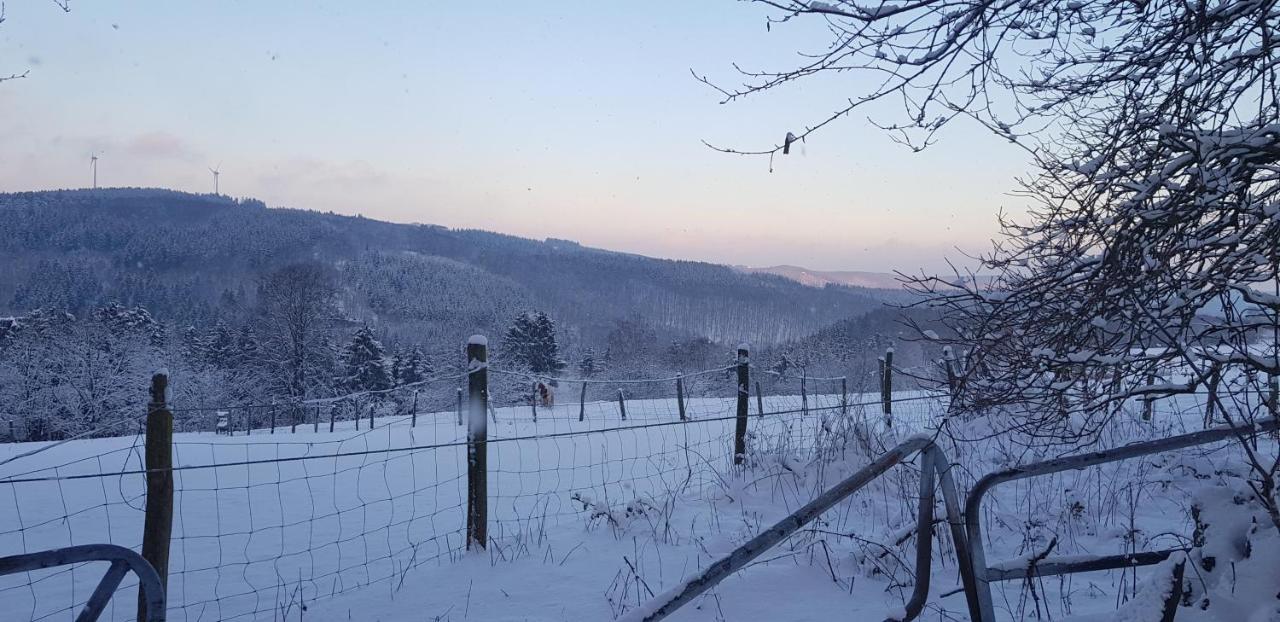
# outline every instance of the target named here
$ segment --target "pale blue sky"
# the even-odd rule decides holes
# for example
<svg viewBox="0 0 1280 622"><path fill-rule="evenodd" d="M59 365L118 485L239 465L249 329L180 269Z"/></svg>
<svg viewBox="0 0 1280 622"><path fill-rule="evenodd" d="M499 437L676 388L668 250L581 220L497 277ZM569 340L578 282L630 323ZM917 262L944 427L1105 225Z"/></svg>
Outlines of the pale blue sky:
<svg viewBox="0 0 1280 622"><path fill-rule="evenodd" d="M0 191L88 186L90 153L101 153L99 180L103 186L160 186L202 192L213 190L209 167L222 163L222 192L261 198L270 205L326 210L396 221L480 228L525 236L571 238L595 246L659 256L756 265L791 263L819 269L937 269L954 248L982 251L995 231L997 209L1017 210L1018 200L1006 195L1025 163L1022 153L978 128L959 125L945 131L940 145L915 155L857 116L829 129L768 170L767 160L719 154L701 145L701 139L744 148L768 146L860 91L857 77L821 78L746 102L719 106L716 94L690 77L689 69L731 82L734 60L749 67L784 68L799 49L816 49L826 41L815 23L765 30L761 7L729 0L618 2L233 2L75 1L68 15L46 0L9 0L7 20L0 28L0 74L32 70L27 79L0 84Z"/></svg>

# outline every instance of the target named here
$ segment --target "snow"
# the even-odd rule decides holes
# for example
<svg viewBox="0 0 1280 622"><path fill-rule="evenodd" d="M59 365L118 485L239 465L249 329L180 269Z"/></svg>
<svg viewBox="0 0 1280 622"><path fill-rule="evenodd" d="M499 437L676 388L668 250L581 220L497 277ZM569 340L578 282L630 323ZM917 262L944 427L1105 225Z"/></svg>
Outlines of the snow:
<svg viewBox="0 0 1280 622"><path fill-rule="evenodd" d="M473 345L486 346L488 345L488 341L486 336L477 334L473 334L468 338L467 345Z"/></svg>
<svg viewBox="0 0 1280 622"><path fill-rule="evenodd" d="M714 420L711 414L732 413L732 398L689 398L693 424L648 427L675 410L670 400L629 400L630 421L621 423L611 402L589 403L585 422L579 424L577 403L541 408L535 424L526 408L497 408L483 424L488 428L491 545L487 551L461 554L467 449L454 412L420 413L416 429L403 417L381 418L373 431L343 421L334 432L248 435L176 434L174 463L184 467L310 456L322 459L178 471L170 619L298 619L298 605L305 603L307 621L435 619L530 620L633 619L656 602L649 594L680 589L687 578L870 460L852 444L831 446L828 460L816 461L813 444L831 428L833 417L751 420L751 469L735 471L728 458L733 419ZM1236 494L1228 451L1185 452L1002 485L985 502L988 557L1022 564L1054 534L1062 536L1055 560L1165 548L1177 543L1158 534L1191 534L1189 507L1199 501L1219 535L1205 551L1222 559L1220 578L1240 567L1237 589L1252 590L1218 618L1248 620L1266 609L1265 582L1280 575L1280 541L1231 511ZM912 565L915 484L904 467L879 480L821 519L824 531L855 534L872 545L832 535L816 548L795 537L681 610L672 620L764 619L791 620L873 619L901 615ZM103 540L137 548L141 522L141 476L0 485L0 555ZM0 478L59 475L138 468L136 436L71 442L0 468ZM89 566L68 575L0 576L0 602L26 620L86 597L101 572ZM876 406L853 412L851 420L870 427L877 448L935 432L929 424L946 412L945 404L929 399L895 407L896 438L879 428ZM986 472L1036 458L996 437L954 452L944 443L962 487ZM1071 592L1072 614L1114 620L1119 573L1094 573L1076 583L1098 586L1087 593ZM964 596L939 596L957 584L952 556L938 546L929 608L942 619L964 619ZM1173 433L1201 416L1190 410L1185 420L1158 410L1156 425L1118 427L1106 441L1109 446ZM1022 581L994 586L1004 619L1017 619ZM129 590L116 598L103 619L127 619L134 613ZM1071 585L1044 581L1044 600L1061 603ZM44 444L0 445L0 458ZM1167 568L1137 568L1142 586ZM769 410L790 404L794 396L765 397ZM1130 513L1143 535L1133 544L1127 529ZM1142 587L1139 601L1158 601L1159 589ZM989 422L981 417L965 424L977 435ZM811 405L835 402L836 396L810 395ZM1187 609L1178 619L1211 620ZM1255 553L1247 559L1239 552L1245 538ZM549 436L587 430L593 434Z"/></svg>

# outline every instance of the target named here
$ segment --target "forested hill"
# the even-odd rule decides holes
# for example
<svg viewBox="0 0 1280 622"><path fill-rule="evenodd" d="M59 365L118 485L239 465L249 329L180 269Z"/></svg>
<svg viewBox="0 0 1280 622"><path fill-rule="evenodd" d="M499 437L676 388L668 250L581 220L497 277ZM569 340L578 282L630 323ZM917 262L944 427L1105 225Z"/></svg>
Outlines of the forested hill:
<svg viewBox="0 0 1280 622"><path fill-rule="evenodd" d="M502 332L516 313L533 308L547 311L572 340L599 342L622 321L639 322L675 338L698 336L729 344L744 340L762 345L798 339L832 323L880 307L877 291L837 286L808 287L777 276L742 273L725 266L697 262L664 260L588 248L566 241L538 241L481 231L389 223L370 219L294 209L268 209L262 202L157 189L107 189L0 194L0 314L19 314L38 307L80 311L111 301L146 307L159 320L176 325L201 325L244 317L254 305L258 278L282 266L304 260L330 265L340 275L342 309L349 319L378 325L388 335L419 344L454 344L473 331Z"/></svg>

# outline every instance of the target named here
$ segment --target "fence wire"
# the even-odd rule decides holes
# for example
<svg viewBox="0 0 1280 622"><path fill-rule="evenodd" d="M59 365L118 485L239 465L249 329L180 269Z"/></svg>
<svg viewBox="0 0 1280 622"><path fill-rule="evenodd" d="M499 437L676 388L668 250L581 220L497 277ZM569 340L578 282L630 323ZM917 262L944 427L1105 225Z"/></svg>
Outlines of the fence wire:
<svg viewBox="0 0 1280 622"><path fill-rule="evenodd" d="M174 512L168 585L170 618L177 620L292 619L314 603L357 589L399 591L413 567L453 562L465 553L466 445L459 377L441 377L395 393L365 393L274 408L275 427L269 405L174 408L178 431L173 440ZM490 367L488 452L490 554L512 558L537 545L548 526L583 520L609 522L618 511L642 511L675 493L709 485L733 469L733 431L736 419L736 377L732 367L656 379L553 379ZM15 459L0 469L0 556L79 544L110 543L140 549L146 486L142 436L138 434L58 443L5 445ZM747 455L802 461L830 449L839 425L919 427L944 412L936 395L895 393L893 421L886 420L879 395L856 391L844 378L812 378L759 371L751 375ZM71 618L88 598L103 569L84 564L0 578L0 600L14 619L41 620ZM137 581L126 580L106 611L107 620L133 618ZM218 431L220 412L235 423Z"/></svg>

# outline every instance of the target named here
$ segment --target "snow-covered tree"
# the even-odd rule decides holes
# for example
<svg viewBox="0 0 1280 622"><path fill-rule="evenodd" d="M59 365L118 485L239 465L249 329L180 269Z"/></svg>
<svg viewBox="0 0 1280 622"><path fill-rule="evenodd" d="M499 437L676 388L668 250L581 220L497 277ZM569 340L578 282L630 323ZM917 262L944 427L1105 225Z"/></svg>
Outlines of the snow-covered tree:
<svg viewBox="0 0 1280 622"><path fill-rule="evenodd" d="M906 110L881 124L916 149L927 147L941 127L957 117L971 118L1030 153L1035 171L1020 186L1031 207L1026 219L1002 221L1004 236L975 272L995 277L990 283L959 274L940 279L926 275L913 282L953 329L938 340L966 356L956 405L971 409L1014 404L1007 422L1042 442L1076 442L1094 437L1128 399L1192 391L1221 377L1232 379L1234 394L1269 393L1268 381L1280 371L1280 126L1280 24L1272 4L1251 2L1186 3L1173 0L1035 0L996 4L948 0L868 6L852 1L757 0L773 12L770 24L818 21L829 39L792 69L744 73L745 85L720 89L727 101L794 84L819 74L874 75L829 112L795 134L778 129L779 145L748 151L771 157L789 152L793 142L809 140L832 122L888 98L899 99ZM1257 495L1280 530L1279 461L1265 462L1249 443L1241 443ZM1219 396L1212 406L1233 425L1267 414L1268 407L1229 404Z"/></svg>
<svg viewBox="0 0 1280 622"><path fill-rule="evenodd" d="M234 331L224 322L219 320L207 334L204 343L204 349L202 356L207 363L215 367L224 369L235 367L239 362L238 347Z"/></svg>
<svg viewBox="0 0 1280 622"><path fill-rule="evenodd" d="M118 423L133 414L144 412L149 374L162 365L161 351L154 340L163 330L144 309L111 304L90 310L82 319L61 311L38 310L9 322L4 343L0 345L0 414L23 425L20 438L35 440L56 439L87 432L119 433Z"/></svg>
<svg viewBox="0 0 1280 622"><path fill-rule="evenodd" d="M400 351L393 356L392 365L395 386L398 386L420 382L431 374L430 365L421 349L416 346L406 351Z"/></svg>
<svg viewBox="0 0 1280 622"><path fill-rule="evenodd" d="M252 366L258 364L261 351L261 344L257 333L251 324L247 324L239 330L237 337L237 343L235 352L237 359L237 364L242 367Z"/></svg>
<svg viewBox="0 0 1280 622"><path fill-rule="evenodd" d="M580 378L589 378L602 371L601 361L597 359L594 348L588 348L583 351L580 359L577 365L577 372Z"/></svg>
<svg viewBox="0 0 1280 622"><path fill-rule="evenodd" d="M356 331L351 340L344 350L343 357L344 370L343 385L351 391L379 391L391 388L394 383L382 344L378 341L369 327L365 325Z"/></svg>
<svg viewBox="0 0 1280 622"><path fill-rule="evenodd" d="M329 338L333 321L337 318L336 289L329 269L317 263L302 263L285 266L267 275L260 281L258 293L259 313L259 333L262 337L259 359L276 391L292 398L303 398L327 384L326 378L332 377L333 349Z"/></svg>
<svg viewBox="0 0 1280 622"><path fill-rule="evenodd" d="M543 374L554 374L560 372L567 364L559 357L559 348L556 340L555 325L545 312L536 311L519 314L504 336L501 347L504 355L534 373Z"/></svg>

